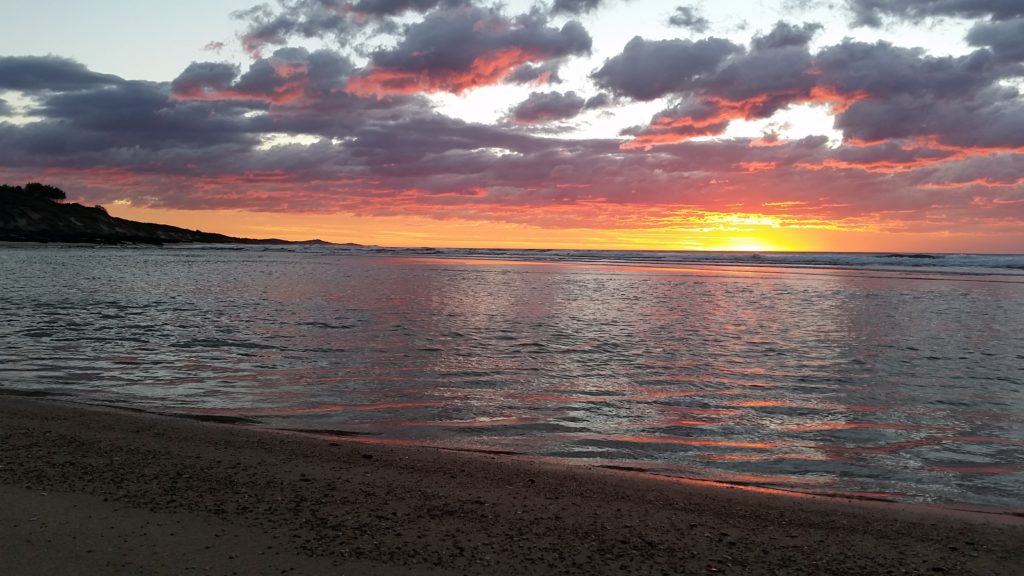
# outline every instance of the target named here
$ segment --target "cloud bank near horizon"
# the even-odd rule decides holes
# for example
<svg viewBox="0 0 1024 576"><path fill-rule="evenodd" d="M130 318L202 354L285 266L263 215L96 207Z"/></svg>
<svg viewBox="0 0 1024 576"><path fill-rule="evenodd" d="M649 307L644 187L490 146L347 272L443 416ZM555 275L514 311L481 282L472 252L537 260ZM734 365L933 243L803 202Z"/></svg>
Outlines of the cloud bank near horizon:
<svg viewBox="0 0 1024 576"><path fill-rule="evenodd" d="M848 25L882 30L887 24L945 18L970 20L963 54L940 55L882 40L821 43L822 23L780 19L766 31L751 33L745 43L719 35L697 7L680 6L664 20L679 37L632 37L618 52L595 62L592 55L602 40L585 26L611 3L559 0L515 14L502 7L455 0L299 0L235 13L248 62L195 61L164 82L137 81L106 74L64 56L0 56L0 175L10 180L80 181L94 202L121 200L167 208L404 215L508 221L547 227L656 228L709 213L762 214L788 226L934 232L979 228L1024 234L1024 51L1024 12L1016 4L989 0L849 0ZM508 88L522 91L522 99L491 122L472 121L447 113L436 97ZM822 134L791 136L777 117L796 108L826 110L842 140ZM581 135L580 128L636 105L657 110L647 121L599 136ZM761 122L757 135L731 133L735 126ZM592 62L584 77L565 73Z"/></svg>

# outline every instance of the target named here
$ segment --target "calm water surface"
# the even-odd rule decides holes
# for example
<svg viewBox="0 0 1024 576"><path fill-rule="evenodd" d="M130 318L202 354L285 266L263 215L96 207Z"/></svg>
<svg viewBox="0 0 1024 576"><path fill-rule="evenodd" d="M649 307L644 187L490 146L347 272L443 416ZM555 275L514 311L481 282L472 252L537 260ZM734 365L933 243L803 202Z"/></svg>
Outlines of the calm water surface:
<svg viewBox="0 0 1024 576"><path fill-rule="evenodd" d="M459 448L498 450L689 477L815 492L1024 510L1024 274L973 274L933 267L930 271L693 265L611 265L607 263L491 260L244 249L3 247L0 255L0 388L66 393L88 402L113 403L166 412L247 417L269 427L360 433L367 441L398 441Z"/></svg>

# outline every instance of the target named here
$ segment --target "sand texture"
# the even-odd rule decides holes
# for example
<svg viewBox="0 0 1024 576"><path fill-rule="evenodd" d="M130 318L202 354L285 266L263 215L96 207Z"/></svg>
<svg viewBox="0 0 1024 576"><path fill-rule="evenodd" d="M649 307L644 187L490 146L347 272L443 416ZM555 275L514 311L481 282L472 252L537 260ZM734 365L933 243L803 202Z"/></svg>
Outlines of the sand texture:
<svg viewBox="0 0 1024 576"><path fill-rule="evenodd" d="M798 498L660 480L630 473L523 461L499 456L315 438L228 425L0 395L0 573L7 575L148 574L774 574L786 575L959 574L1024 575L1024 522L1021 518L936 511L886 504L866 504L826 498Z"/></svg>

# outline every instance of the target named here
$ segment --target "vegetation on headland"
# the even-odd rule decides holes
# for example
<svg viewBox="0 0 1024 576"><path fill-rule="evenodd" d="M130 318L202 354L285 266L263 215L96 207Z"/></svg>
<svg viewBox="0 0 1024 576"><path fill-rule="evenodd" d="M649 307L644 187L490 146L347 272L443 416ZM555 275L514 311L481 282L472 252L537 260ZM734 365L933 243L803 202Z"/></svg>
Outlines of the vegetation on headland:
<svg viewBox="0 0 1024 576"><path fill-rule="evenodd" d="M276 239L256 239L240 238L159 224L137 222L110 216L102 206L87 207L76 203L66 203L66 193L59 188L39 183L30 183L23 186L0 185L0 241L48 242L105 244L140 243L144 244L187 243L291 244L299 243ZM300 243L325 243L317 239Z"/></svg>

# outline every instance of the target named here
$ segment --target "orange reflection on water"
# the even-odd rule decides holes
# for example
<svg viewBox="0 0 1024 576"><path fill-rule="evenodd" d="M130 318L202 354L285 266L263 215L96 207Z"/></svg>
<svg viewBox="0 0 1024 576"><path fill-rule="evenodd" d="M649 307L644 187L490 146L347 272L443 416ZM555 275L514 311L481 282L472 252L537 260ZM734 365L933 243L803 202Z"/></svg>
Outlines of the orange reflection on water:
<svg viewBox="0 0 1024 576"><path fill-rule="evenodd" d="M744 407L771 407L792 406L796 406L792 403L786 402L779 400L747 400L745 401L739 401L731 403L735 406Z"/></svg>
<svg viewBox="0 0 1024 576"><path fill-rule="evenodd" d="M707 408L697 408L674 406L659 406L658 409L664 412L680 412L686 414L717 416L729 416L740 415L744 411L733 409Z"/></svg>
<svg viewBox="0 0 1024 576"><path fill-rule="evenodd" d="M674 444L698 446L714 446L759 449L770 449L778 447L780 443L774 442L755 442L686 438L665 436L641 435L614 435L606 438L614 441L638 443Z"/></svg>
<svg viewBox="0 0 1024 576"><path fill-rule="evenodd" d="M674 419L668 419L664 420L661 420L648 423L640 423L640 425L647 426L702 426L715 425L719 423L718 421L698 420Z"/></svg>

